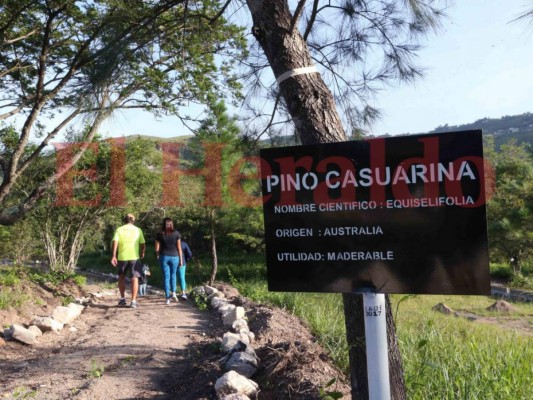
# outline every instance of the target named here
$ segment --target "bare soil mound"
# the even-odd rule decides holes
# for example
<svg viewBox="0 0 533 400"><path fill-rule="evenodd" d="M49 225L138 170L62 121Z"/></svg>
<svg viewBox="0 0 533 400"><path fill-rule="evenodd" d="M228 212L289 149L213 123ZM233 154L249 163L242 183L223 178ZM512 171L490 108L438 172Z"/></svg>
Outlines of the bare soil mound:
<svg viewBox="0 0 533 400"><path fill-rule="evenodd" d="M350 398L350 387L341 371L334 366L330 358L316 341L305 324L298 318L280 309L270 308L248 301L244 306L248 310L247 314L250 328L256 335L255 347L258 355L261 360L261 367L254 379L258 382L261 388L260 399L299 399L303 400L322 399L317 389L324 386L332 379L337 379L336 383L326 390L341 392L345 398Z"/></svg>
<svg viewBox="0 0 533 400"><path fill-rule="evenodd" d="M516 312L516 308L509 303L503 300L498 300L486 309L489 311L504 313Z"/></svg>

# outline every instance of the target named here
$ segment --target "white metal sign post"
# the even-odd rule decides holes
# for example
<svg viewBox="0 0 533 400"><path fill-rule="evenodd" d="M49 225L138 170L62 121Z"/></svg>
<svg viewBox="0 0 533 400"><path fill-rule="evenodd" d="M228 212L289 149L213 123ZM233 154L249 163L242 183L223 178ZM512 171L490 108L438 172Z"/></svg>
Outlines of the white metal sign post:
<svg viewBox="0 0 533 400"><path fill-rule="evenodd" d="M365 293L363 295L365 329L367 362L368 378L369 400L390 400L390 389L389 374L388 351L386 325L385 294Z"/></svg>

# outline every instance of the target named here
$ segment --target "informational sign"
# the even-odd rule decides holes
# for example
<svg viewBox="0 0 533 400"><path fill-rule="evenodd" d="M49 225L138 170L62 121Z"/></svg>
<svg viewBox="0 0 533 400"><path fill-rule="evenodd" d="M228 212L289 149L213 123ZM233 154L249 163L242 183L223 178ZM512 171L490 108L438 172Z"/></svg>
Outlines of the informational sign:
<svg viewBox="0 0 533 400"><path fill-rule="evenodd" d="M431 294L490 294L483 155L481 130L426 135L415 135L316 145L264 149L260 152L267 262L268 286L271 291L334 292L346 293L361 292Z"/></svg>

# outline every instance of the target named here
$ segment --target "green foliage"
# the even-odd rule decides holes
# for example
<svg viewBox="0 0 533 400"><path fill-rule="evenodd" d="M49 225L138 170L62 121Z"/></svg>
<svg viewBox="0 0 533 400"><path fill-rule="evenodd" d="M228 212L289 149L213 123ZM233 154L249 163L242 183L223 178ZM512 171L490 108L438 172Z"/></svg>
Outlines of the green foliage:
<svg viewBox="0 0 533 400"><path fill-rule="evenodd" d="M75 298L72 296L64 296L62 297L61 298L61 302L62 306L67 306L71 303L75 303Z"/></svg>
<svg viewBox="0 0 533 400"><path fill-rule="evenodd" d="M194 296L193 299L198 309L204 311L202 310L206 310L208 306L208 302L207 297L208 296L199 294Z"/></svg>
<svg viewBox="0 0 533 400"><path fill-rule="evenodd" d="M512 271L508 264L498 263L490 263L490 274L493 279L497 279L506 281L507 282L511 280L512 278Z"/></svg>
<svg viewBox="0 0 533 400"><path fill-rule="evenodd" d="M29 300L29 298L20 287L0 287L0 310L13 309L19 308Z"/></svg>
<svg viewBox="0 0 533 400"><path fill-rule="evenodd" d="M4 266L0 268L0 286L4 287L17 285L20 281L18 270L18 267Z"/></svg>
<svg viewBox="0 0 533 400"><path fill-rule="evenodd" d="M99 362L98 363L95 359L91 360L91 368L89 374L90 377L94 378L98 378L102 377L105 371L105 367Z"/></svg>
<svg viewBox="0 0 533 400"><path fill-rule="evenodd" d="M133 355L128 355L126 356L120 360L120 364L123 366L127 366L132 364L135 363L137 356Z"/></svg>
<svg viewBox="0 0 533 400"><path fill-rule="evenodd" d="M533 278L528 276L525 276L521 274L515 274L510 282L510 286L516 288L518 288L528 290L533 290Z"/></svg>
<svg viewBox="0 0 533 400"><path fill-rule="evenodd" d="M488 157L495 169L496 177L496 190L488 203L489 239L492 261L509 262L514 274L520 274L523 265L533 254L533 156L526 145L518 145L512 142L502 146L499 152L493 150L493 141L489 139L486 144Z"/></svg>
<svg viewBox="0 0 533 400"><path fill-rule="evenodd" d="M22 268L15 266L0 266L0 310L5 309L16 309L20 307L29 300L28 296L20 286L23 281L24 277Z"/></svg>
<svg viewBox="0 0 533 400"><path fill-rule="evenodd" d="M24 386L19 386L14 389L13 394L14 399L27 399L35 397L37 395L37 391L30 388L28 388Z"/></svg>
<svg viewBox="0 0 533 400"><path fill-rule="evenodd" d="M340 399L343 397L342 393L341 393L337 391L333 391L327 390L338 381L337 380L336 378L332 378L324 387L319 387L319 394L321 399L324 400L333 400Z"/></svg>
<svg viewBox="0 0 533 400"><path fill-rule="evenodd" d="M77 285L79 286L83 286L86 284L87 280L87 278L86 277L82 275L74 274L72 277L73 282Z"/></svg>
<svg viewBox="0 0 533 400"><path fill-rule="evenodd" d="M14 225L6 227L0 226L0 233L3 237L4 241L0 242L0 253L3 257L14 260L17 263L23 263L33 259L44 259L44 248L41 235L39 237L39 232L35 227L34 221L30 219L23 219L18 221Z"/></svg>
<svg viewBox="0 0 533 400"><path fill-rule="evenodd" d="M18 2L9 0L0 8L0 36L5 39L0 45L0 113L8 119L6 125L0 126L0 152L3 158L1 178L10 177L14 182L0 181L0 205L14 204L16 213L10 212L0 215L7 221L18 217L32 207L20 207L25 199L34 199L32 189L39 187L39 193L51 185L53 171L42 171L41 180L32 180L33 185L25 184L25 191L17 191L12 185L16 181L30 177L27 167L38 162L41 155L46 154L46 144L62 131L70 138L73 128L72 117L83 116L88 126L81 135L74 133L78 140L89 141L96 137L100 124L116 110L123 108L147 109L157 116L175 115L184 120L190 119L186 114L190 101L205 104L209 98L222 93L234 100L240 99L240 86L235 74L235 66L246 53L247 44L242 28L230 23L220 15L220 3L209 0L182 2L163 0L156 2L118 2L114 1L51 3L44 0L33 1L21 7ZM21 129L14 128L15 117ZM36 143L29 141L30 136Z"/></svg>
<svg viewBox="0 0 533 400"><path fill-rule="evenodd" d="M243 142L239 140L239 128L236 123L236 118L229 116L224 102L214 97L209 97L209 104L210 112L190 142L190 150L193 156L193 166L199 168L216 163L219 170L219 178L209 184L205 181L204 192L206 205L204 209L205 214L195 213L203 218L202 229L203 237L210 241L209 249L212 253L212 269L209 281L215 280L218 268L216 252L222 242L225 250L239 246L248 250L259 250L262 246L262 228L257 223L261 214L259 209L243 205L240 198L234 198L236 186L241 184L241 182L236 183L230 179L232 169L244 156ZM210 160L207 155L207 146L216 146L220 148L221 156L218 160Z"/></svg>
<svg viewBox="0 0 533 400"><path fill-rule="evenodd" d="M26 275L28 279L38 284L50 284L55 286L65 281L74 275L62 272L44 272L36 270L37 271L28 271L27 275Z"/></svg>

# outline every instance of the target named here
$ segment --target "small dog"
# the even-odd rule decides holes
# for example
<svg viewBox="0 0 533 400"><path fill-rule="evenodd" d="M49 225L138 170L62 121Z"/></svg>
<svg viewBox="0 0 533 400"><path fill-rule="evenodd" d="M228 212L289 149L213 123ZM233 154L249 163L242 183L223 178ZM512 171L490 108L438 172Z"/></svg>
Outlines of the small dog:
<svg viewBox="0 0 533 400"><path fill-rule="evenodd" d="M144 296L146 295L148 276L150 276L151 275L149 267L147 264L143 264L142 267L141 273L141 277L139 279L139 296Z"/></svg>

